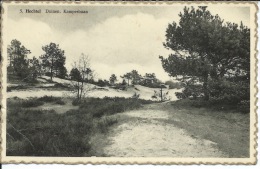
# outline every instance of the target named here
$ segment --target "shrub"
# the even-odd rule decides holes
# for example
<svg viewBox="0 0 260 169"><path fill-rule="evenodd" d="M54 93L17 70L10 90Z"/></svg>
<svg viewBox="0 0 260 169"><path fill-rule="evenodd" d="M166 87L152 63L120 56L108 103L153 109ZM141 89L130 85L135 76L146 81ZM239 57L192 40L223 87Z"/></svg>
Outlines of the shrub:
<svg viewBox="0 0 260 169"><path fill-rule="evenodd" d="M106 97L102 99L98 98L88 98L81 102L80 105L80 110L85 110L92 114L94 118L99 118L105 115L109 115L126 111L126 110L130 110L138 108L142 106L142 104L147 104L155 102L150 100L145 100L133 98L124 98L116 97L112 98Z"/></svg>
<svg viewBox="0 0 260 169"><path fill-rule="evenodd" d="M55 83L54 86L56 88L67 88L69 87L65 85L60 83Z"/></svg>
<svg viewBox="0 0 260 169"><path fill-rule="evenodd" d="M36 107L40 106L44 104L44 102L37 100L31 99L33 100L30 100L22 101L21 106L27 108L32 107Z"/></svg>
<svg viewBox="0 0 260 169"><path fill-rule="evenodd" d="M66 103L62 100L58 100L54 103L61 105L65 105Z"/></svg>
<svg viewBox="0 0 260 169"><path fill-rule="evenodd" d="M99 129L101 133L106 133L108 132L108 128L113 125L117 123L119 121L115 118L111 117L103 117L105 118L100 118L102 119L98 120L97 124L97 128Z"/></svg>
<svg viewBox="0 0 260 169"><path fill-rule="evenodd" d="M11 92L13 90L18 90L25 89L29 88L23 85L19 85L17 86L7 86L7 92Z"/></svg>
<svg viewBox="0 0 260 169"><path fill-rule="evenodd" d="M165 85L169 85L169 89L179 89L183 87L185 85L180 82L167 81L166 80Z"/></svg>
<svg viewBox="0 0 260 169"><path fill-rule="evenodd" d="M162 87L161 84L162 83L140 83L140 85L145 86L151 88L162 88L160 87L165 88L167 87L163 85Z"/></svg>
<svg viewBox="0 0 260 169"><path fill-rule="evenodd" d="M78 99L74 99L72 102L73 107L74 106L78 106L81 102L82 101Z"/></svg>
<svg viewBox="0 0 260 169"><path fill-rule="evenodd" d="M40 101L47 102L54 102L61 101L61 98L60 97L46 96L46 95L37 99Z"/></svg>
<svg viewBox="0 0 260 169"><path fill-rule="evenodd" d="M250 90L249 83L248 83L244 81L229 81L224 79L222 80L215 81L211 80L209 84L211 100L212 102L219 103L239 104L242 100L249 101L250 99Z"/></svg>
<svg viewBox="0 0 260 169"><path fill-rule="evenodd" d="M191 98L195 99L199 97L203 96L203 90L202 85L198 84L186 84L184 90L181 92L177 92L175 93L177 98L179 99L183 99L193 97Z"/></svg>

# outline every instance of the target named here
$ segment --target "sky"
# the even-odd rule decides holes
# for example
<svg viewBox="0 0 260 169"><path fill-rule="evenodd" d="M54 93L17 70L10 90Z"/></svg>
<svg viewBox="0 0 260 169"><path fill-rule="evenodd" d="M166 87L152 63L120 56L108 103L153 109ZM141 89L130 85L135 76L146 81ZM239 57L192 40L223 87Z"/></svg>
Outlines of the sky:
<svg viewBox="0 0 260 169"><path fill-rule="evenodd" d="M34 56L38 57L44 53L41 47L53 42L59 44L60 48L65 51L66 61L66 66L69 72L73 62L77 61L82 53L89 56L91 63L91 68L95 71L96 79L108 79L112 74L116 74L121 81L120 76L135 69L142 75L146 73L155 73L158 79L163 81L171 79L163 69L158 55L166 57L173 51L168 50L163 47L163 43L165 40L165 32L169 23L178 22L179 18L178 14L183 10L184 6L162 6L158 7L152 6L75 6L19 6L8 6L7 18L8 18L5 26L6 38L4 38L5 44L10 44L12 39L18 39L26 48L31 50L30 58ZM216 6L207 7L213 15L218 14L223 20L238 23L243 22L243 24L249 27L250 23L250 10L246 7ZM68 10L72 9L87 10L88 14L51 14L43 12L46 9L53 9ZM42 14L37 14L19 13L21 9L42 9Z"/></svg>

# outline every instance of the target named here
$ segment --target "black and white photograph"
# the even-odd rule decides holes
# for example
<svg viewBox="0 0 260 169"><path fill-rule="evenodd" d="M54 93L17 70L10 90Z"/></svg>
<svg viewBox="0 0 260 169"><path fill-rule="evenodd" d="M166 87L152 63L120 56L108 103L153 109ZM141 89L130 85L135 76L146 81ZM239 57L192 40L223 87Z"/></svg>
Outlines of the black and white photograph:
<svg viewBox="0 0 260 169"><path fill-rule="evenodd" d="M256 5L252 3L212 3L198 4L194 3L150 4L146 5L139 3L134 4L92 3L66 3L60 4L44 3L3 3L2 36L2 101L2 161L19 163L34 162L85 163L89 162L136 163L199 163L256 163L256 144L256 48Z"/></svg>

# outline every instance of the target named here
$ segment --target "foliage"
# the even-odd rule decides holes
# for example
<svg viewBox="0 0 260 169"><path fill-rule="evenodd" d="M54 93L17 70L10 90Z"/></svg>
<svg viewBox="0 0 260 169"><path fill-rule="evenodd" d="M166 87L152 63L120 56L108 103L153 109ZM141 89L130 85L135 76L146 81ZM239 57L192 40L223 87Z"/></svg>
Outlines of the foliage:
<svg viewBox="0 0 260 169"><path fill-rule="evenodd" d="M124 85L126 85L127 84L125 80L126 79L123 79L121 84Z"/></svg>
<svg viewBox="0 0 260 169"><path fill-rule="evenodd" d="M82 80L81 74L77 68L72 68L71 72L70 70L70 75L69 75L71 79L71 80L80 81Z"/></svg>
<svg viewBox="0 0 260 169"><path fill-rule="evenodd" d="M97 124L98 128L99 129L101 133L107 133L110 126L111 126L117 123L119 121L115 118L111 117L104 116L106 117L104 117L99 120L98 120Z"/></svg>
<svg viewBox="0 0 260 169"><path fill-rule="evenodd" d="M115 74L112 74L109 79L111 85L114 85L117 80L117 78Z"/></svg>
<svg viewBox="0 0 260 169"><path fill-rule="evenodd" d="M9 63L8 68L8 72L11 72L16 75L20 78L23 79L27 77L29 73L29 67L27 59L27 55L31 53L30 50L29 50L21 44L21 42L15 39L11 41L11 45L8 45L7 50L8 57Z"/></svg>
<svg viewBox="0 0 260 169"><path fill-rule="evenodd" d="M38 101L47 102L58 102L62 100L62 98L60 97L46 96L46 95L37 99Z"/></svg>
<svg viewBox="0 0 260 169"><path fill-rule="evenodd" d="M130 82L132 75L131 77L131 73L127 73L122 76L121 77L121 78L126 79L127 79L127 83L129 87L129 80Z"/></svg>
<svg viewBox="0 0 260 169"><path fill-rule="evenodd" d="M140 86L141 85L152 88L160 88L161 86L161 82L159 81L154 73L146 73L144 77L143 76L143 80L140 82Z"/></svg>
<svg viewBox="0 0 260 169"><path fill-rule="evenodd" d="M54 86L56 88L68 88L70 87L66 85L61 83L55 83Z"/></svg>
<svg viewBox="0 0 260 169"><path fill-rule="evenodd" d="M24 101L21 101L21 106L25 108L33 107L37 107L42 105L45 103L43 101L35 100L28 100Z"/></svg>
<svg viewBox="0 0 260 169"><path fill-rule="evenodd" d="M143 76L139 74L137 70L132 70L132 71L127 73L120 77L123 78L122 85L128 84L127 85L129 86L130 84L130 82L134 85L140 84L141 85L153 88L159 88L161 84L160 80L157 79L154 73L146 73L144 77L141 77ZM127 83L126 82L127 79Z"/></svg>
<svg viewBox="0 0 260 169"><path fill-rule="evenodd" d="M49 43L51 44L42 47L42 50L46 53L42 55L41 54L40 58L42 61L42 66L50 73L51 81L54 75L61 78L65 78L67 70L66 69L64 65L65 65L65 62L66 58L64 54L64 50L62 50L60 49L58 44L53 43Z"/></svg>
<svg viewBox="0 0 260 169"><path fill-rule="evenodd" d="M210 89L210 94L212 102L214 102L218 103L223 102L231 104L239 104L244 101L245 102L250 100L250 94L249 83L244 81L240 80L233 81L225 79L221 79L223 80L211 80L209 83Z"/></svg>
<svg viewBox="0 0 260 169"><path fill-rule="evenodd" d="M39 60L40 59L38 59L34 56L33 58L28 60L29 62L29 69L31 73L32 79L36 80L36 79L41 73L41 64Z"/></svg>
<svg viewBox="0 0 260 169"><path fill-rule="evenodd" d="M97 83L95 84L101 87L109 86L110 85L108 81L106 80L99 79Z"/></svg>
<svg viewBox="0 0 260 169"><path fill-rule="evenodd" d="M91 113L93 116L94 117L98 118L104 115L109 115L122 112L129 110L135 109L141 107L142 104L148 104L154 102L152 101L148 101L139 99L131 98L124 98L116 97L112 98L106 97L102 99L98 98L89 98L84 100L80 105L80 110L85 111L87 112L85 113Z"/></svg>
<svg viewBox="0 0 260 169"><path fill-rule="evenodd" d="M175 52L167 58L160 57L164 70L171 76L182 76L184 81L187 79L194 78L202 82L202 94L207 101L210 97L211 86L209 86L209 80L218 81L224 79L228 76L247 76L250 80L250 29L246 27L242 24L239 26L233 23L224 23L222 19L217 15L212 15L207 9L207 7L201 6L196 9L192 7L191 9L185 7L183 13L179 13L180 19L179 24L175 23L169 24L166 33L166 41L164 44L165 48L173 50ZM191 87L186 90L193 90Z"/></svg>
<svg viewBox="0 0 260 169"><path fill-rule="evenodd" d="M169 87L169 89L179 89L183 87L183 83L179 82L167 81L166 80L165 85L168 85Z"/></svg>
<svg viewBox="0 0 260 169"><path fill-rule="evenodd" d="M142 77L138 72L137 70L132 70L131 73L132 84L135 85L135 84L139 84L142 78Z"/></svg>
<svg viewBox="0 0 260 169"><path fill-rule="evenodd" d="M15 76L21 81L30 82L34 83L37 82L36 78L40 75L41 71L41 64L39 60L35 57L31 58L33 59L29 59L28 60L27 55L31 53L30 50L29 50L21 44L21 42L15 39L11 41L11 45L9 45L7 49L8 53L8 56L9 64L7 68L8 72L8 78L15 78Z"/></svg>
<svg viewBox="0 0 260 169"><path fill-rule="evenodd" d="M62 100L58 100L54 103L61 105L65 105L66 103Z"/></svg>
<svg viewBox="0 0 260 169"><path fill-rule="evenodd" d="M72 102L73 107L74 106L78 106L81 102L81 100L77 99L73 99Z"/></svg>

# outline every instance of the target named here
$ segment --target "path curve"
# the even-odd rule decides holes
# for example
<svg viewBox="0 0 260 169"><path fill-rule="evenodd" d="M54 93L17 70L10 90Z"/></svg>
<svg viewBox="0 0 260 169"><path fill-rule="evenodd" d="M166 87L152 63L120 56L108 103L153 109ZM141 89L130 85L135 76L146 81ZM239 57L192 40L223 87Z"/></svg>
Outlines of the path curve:
<svg viewBox="0 0 260 169"><path fill-rule="evenodd" d="M125 122L113 128L108 137L110 144L105 147L103 151L107 156L120 157L225 157L224 153L223 153L216 148L216 143L208 140L195 138L189 135L186 131L175 126L171 123L167 122L169 118L169 112L163 110L164 102L159 104L153 104L144 106L143 109L126 112L118 115L122 118L127 119Z"/></svg>

